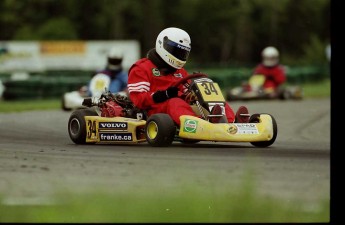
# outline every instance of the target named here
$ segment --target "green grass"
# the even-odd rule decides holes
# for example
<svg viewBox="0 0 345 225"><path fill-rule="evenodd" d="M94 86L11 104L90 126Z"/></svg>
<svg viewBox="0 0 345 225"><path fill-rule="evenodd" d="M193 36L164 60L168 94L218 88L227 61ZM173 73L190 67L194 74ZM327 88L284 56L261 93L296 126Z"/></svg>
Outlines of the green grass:
<svg viewBox="0 0 345 225"><path fill-rule="evenodd" d="M45 99L41 100L34 100L6 101L0 100L0 112L4 113L13 112L17 112L33 110L42 110L61 109L61 99ZM304 98L328 97L330 97L331 88L331 84L329 79L323 81L301 85L303 89L304 93Z"/></svg>
<svg viewBox="0 0 345 225"><path fill-rule="evenodd" d="M61 109L61 99L44 99L42 100L26 100L6 101L0 100L0 112L6 113L13 112L18 112L34 110L46 110L57 109Z"/></svg>
<svg viewBox="0 0 345 225"><path fill-rule="evenodd" d="M303 89L304 93L304 96L307 98L327 97L330 97L331 91L331 81L328 79L326 80L314 83L310 83L302 85L301 85Z"/></svg>
<svg viewBox="0 0 345 225"><path fill-rule="evenodd" d="M65 193L57 195L55 204L49 205L0 205L0 222L74 222L90 223L97 222L122 222L126 223L147 222L164 222L168 223L191 222L203 223L218 222L293 222L329 222L330 218L329 209L329 200L321 201L311 208L302 202L295 200L279 200L258 195L255 191L252 185L243 185L242 187L231 191L219 192L206 191L197 186L192 188L191 186L177 187L178 192L174 194L165 190L157 188L148 190L136 189L127 190L127 192L109 193L95 192L80 194Z"/></svg>

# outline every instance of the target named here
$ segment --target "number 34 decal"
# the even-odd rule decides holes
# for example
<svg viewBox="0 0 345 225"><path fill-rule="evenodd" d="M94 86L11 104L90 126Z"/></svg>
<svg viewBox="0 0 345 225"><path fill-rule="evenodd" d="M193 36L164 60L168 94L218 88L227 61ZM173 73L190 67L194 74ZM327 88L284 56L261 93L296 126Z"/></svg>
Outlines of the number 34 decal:
<svg viewBox="0 0 345 225"><path fill-rule="evenodd" d="M220 89L218 84L213 82L199 82L201 83L197 83L198 88L205 102L206 101L219 101L224 102L225 100Z"/></svg>
<svg viewBox="0 0 345 225"><path fill-rule="evenodd" d="M90 139L91 139L91 138L96 136L96 121L94 121L88 120L87 123L87 138Z"/></svg>
<svg viewBox="0 0 345 225"><path fill-rule="evenodd" d="M200 84L202 85L201 86L205 87L204 88L204 93L207 95L211 95L212 93L212 92L217 95L218 95L218 92L213 83L210 83L204 82Z"/></svg>

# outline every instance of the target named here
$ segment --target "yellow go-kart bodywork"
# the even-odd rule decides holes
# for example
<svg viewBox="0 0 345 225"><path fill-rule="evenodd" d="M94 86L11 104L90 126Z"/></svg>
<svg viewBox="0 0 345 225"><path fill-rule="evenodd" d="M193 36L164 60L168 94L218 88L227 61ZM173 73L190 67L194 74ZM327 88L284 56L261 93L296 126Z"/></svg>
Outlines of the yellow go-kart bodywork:
<svg viewBox="0 0 345 225"><path fill-rule="evenodd" d="M131 143L135 143L142 142L146 141L143 130L145 128L146 120L139 120L131 118L119 117L111 117L89 116L85 116L86 126L86 143L124 143L122 144Z"/></svg>
<svg viewBox="0 0 345 225"><path fill-rule="evenodd" d="M179 129L177 129L175 136L186 140L225 142L266 142L271 140L274 136L274 130L272 125L273 121L271 116L267 114L261 114L257 123L211 123L203 119L197 117L184 115L180 117L181 125ZM79 128L85 130L85 134L81 143L89 144L93 143L116 144L134 144L147 141L146 135L150 138L155 139L160 131L160 129L156 122L147 124L147 120L140 120L131 118L119 117L114 117L110 118L97 116L84 116L84 127ZM78 111L84 110L83 108Z"/></svg>
<svg viewBox="0 0 345 225"><path fill-rule="evenodd" d="M179 135L181 138L199 140L209 141L230 142L245 142L264 141L268 141L272 139L274 134L272 123L272 119L270 115L262 114L260 117L260 123L211 123L202 119L191 116L181 116L180 119L181 123L181 127L179 131Z"/></svg>

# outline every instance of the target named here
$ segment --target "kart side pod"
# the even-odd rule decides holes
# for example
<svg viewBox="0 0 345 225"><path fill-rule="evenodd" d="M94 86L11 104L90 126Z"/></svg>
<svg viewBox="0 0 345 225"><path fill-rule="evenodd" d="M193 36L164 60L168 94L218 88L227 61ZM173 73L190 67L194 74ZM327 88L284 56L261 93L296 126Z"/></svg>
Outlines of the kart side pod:
<svg viewBox="0 0 345 225"><path fill-rule="evenodd" d="M145 120L138 120L130 118L120 117L116 117L108 118L110 117L90 116L85 116L86 132L86 142L89 143L95 142L96 143L126 143L124 144L137 143L146 141L143 130L146 122Z"/></svg>
<svg viewBox="0 0 345 225"><path fill-rule="evenodd" d="M267 143L265 144L257 145L261 147L266 147L274 142L277 134L277 130L276 123L274 119L271 115L267 114L259 114L259 122L241 123L218 123L214 124L199 118L191 116L180 116L181 126L179 132L179 136L182 138L189 139L211 141L234 142L250 142L255 146L254 142L263 143Z"/></svg>

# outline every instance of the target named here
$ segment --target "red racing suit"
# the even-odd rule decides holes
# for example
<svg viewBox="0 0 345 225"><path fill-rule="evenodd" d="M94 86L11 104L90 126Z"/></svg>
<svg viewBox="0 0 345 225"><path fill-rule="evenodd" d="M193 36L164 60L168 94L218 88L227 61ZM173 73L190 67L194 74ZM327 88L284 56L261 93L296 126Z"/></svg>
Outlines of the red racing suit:
<svg viewBox="0 0 345 225"><path fill-rule="evenodd" d="M155 103L152 96L157 90L165 90L182 78L188 76L187 72L184 68L178 69L173 73L167 74L162 74L152 62L152 61L147 58L142 58L135 63L129 70L128 84L127 86L130 98L134 105L140 109L147 111L147 115L149 116L156 113L166 113L171 116L171 117L176 124L180 125L179 117L182 115L189 115L196 116L196 115L188 103L182 99L177 97L169 99L161 103ZM225 110L226 116L229 122L233 122L235 118L235 114L228 104L225 104ZM180 84L178 96L182 95L184 91L184 86Z"/></svg>
<svg viewBox="0 0 345 225"><path fill-rule="evenodd" d="M271 67L264 66L263 64L259 64L254 70L254 73L252 74L256 75L260 74L265 76L266 77L265 82L263 86L265 89L268 88L273 88L275 89L286 81L285 69L284 68L282 65L278 65Z"/></svg>

